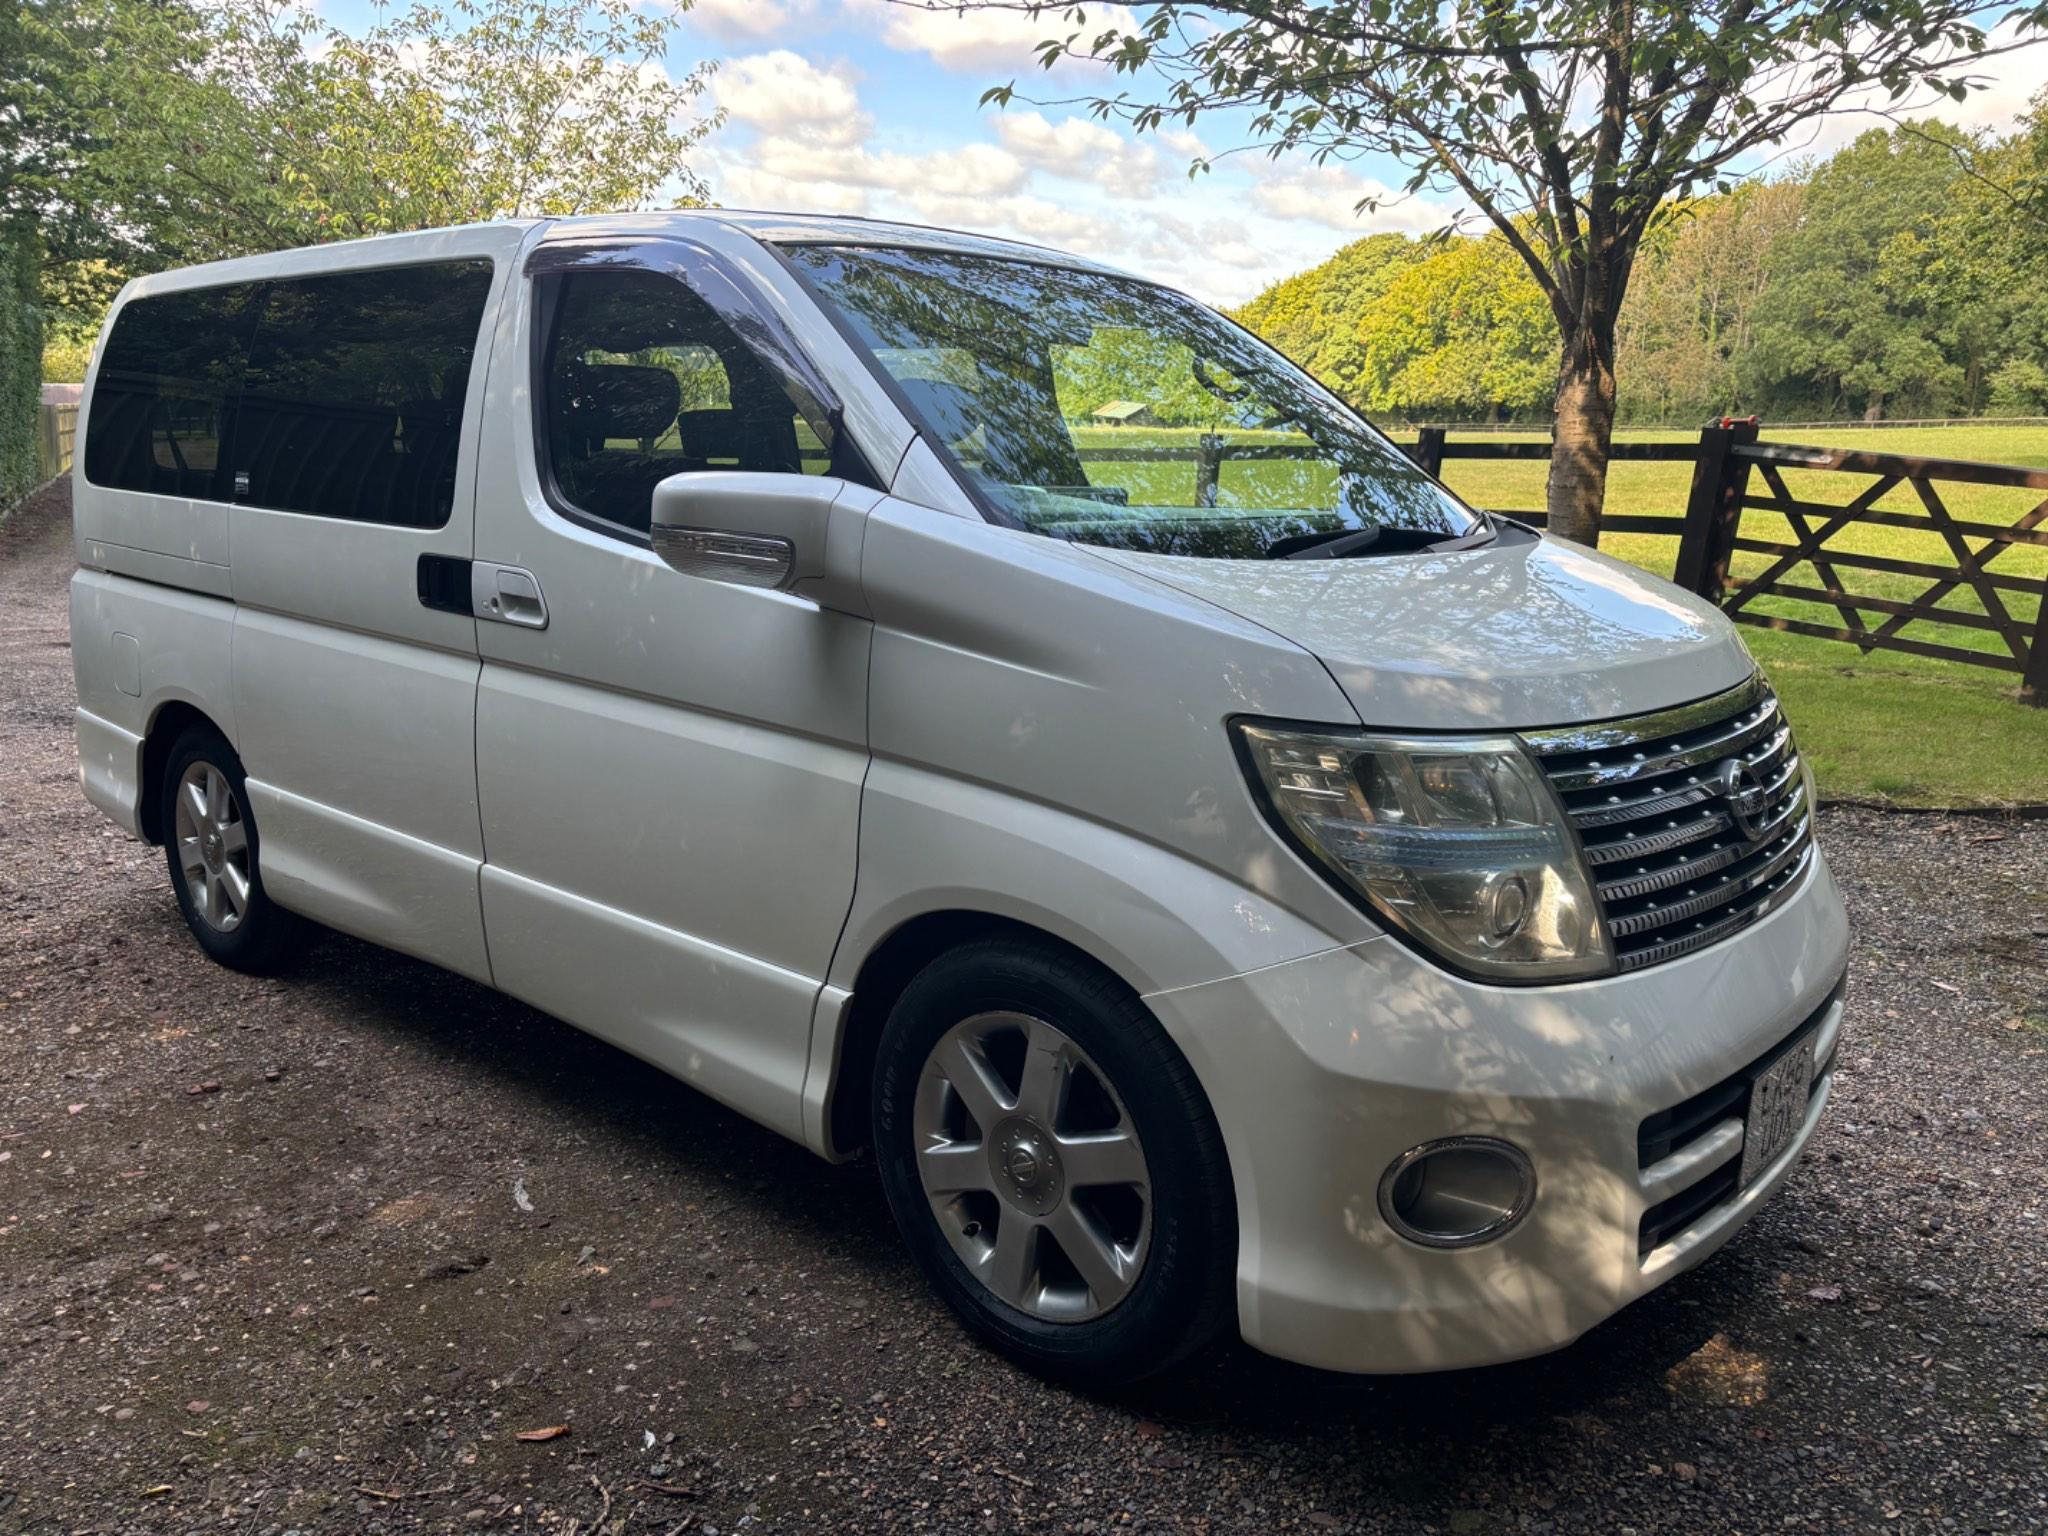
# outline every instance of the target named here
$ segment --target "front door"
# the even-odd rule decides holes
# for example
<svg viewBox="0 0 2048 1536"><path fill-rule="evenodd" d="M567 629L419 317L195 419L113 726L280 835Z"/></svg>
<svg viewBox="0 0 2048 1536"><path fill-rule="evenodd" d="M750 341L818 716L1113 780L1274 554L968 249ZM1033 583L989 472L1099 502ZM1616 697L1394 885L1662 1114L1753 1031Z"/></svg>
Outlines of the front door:
<svg viewBox="0 0 2048 1536"><path fill-rule="evenodd" d="M476 549L481 676L477 717L478 779L486 856L481 895L497 985L648 1059L767 1124L797 1136L812 1011L851 900L863 773L870 624L787 595L684 577L653 555L647 534L653 487L671 474L720 469L859 474L794 350L775 346L776 323L701 251L668 242L589 256L544 247L527 296L503 320L497 355L531 360L532 409L492 413L483 446Z"/></svg>

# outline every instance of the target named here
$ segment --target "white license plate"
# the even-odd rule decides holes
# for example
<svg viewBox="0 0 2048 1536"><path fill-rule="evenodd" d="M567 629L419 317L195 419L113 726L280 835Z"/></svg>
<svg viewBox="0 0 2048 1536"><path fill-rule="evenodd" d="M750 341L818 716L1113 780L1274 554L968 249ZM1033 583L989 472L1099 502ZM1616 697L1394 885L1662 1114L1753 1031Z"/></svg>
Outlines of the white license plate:
<svg viewBox="0 0 2048 1536"><path fill-rule="evenodd" d="M1740 1174L1741 1183L1745 1188L1774 1163L1795 1137L1807 1113L1814 1061L1814 1038L1812 1033L1768 1068L1752 1085Z"/></svg>

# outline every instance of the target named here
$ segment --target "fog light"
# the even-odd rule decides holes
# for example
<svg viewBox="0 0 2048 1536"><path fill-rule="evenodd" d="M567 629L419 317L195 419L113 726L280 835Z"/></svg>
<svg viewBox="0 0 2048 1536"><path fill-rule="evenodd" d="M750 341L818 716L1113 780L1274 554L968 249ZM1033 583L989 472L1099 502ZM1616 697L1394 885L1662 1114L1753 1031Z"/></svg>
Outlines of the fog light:
<svg viewBox="0 0 2048 1536"><path fill-rule="evenodd" d="M1424 1143L1404 1153L1390 1164L1379 1182L1378 1201L1383 1218L1404 1238L1427 1247L1455 1248L1479 1245L1502 1237L1524 1218L1536 1195L1535 1173L1528 1156L1512 1143L1489 1137L1457 1136Z"/></svg>

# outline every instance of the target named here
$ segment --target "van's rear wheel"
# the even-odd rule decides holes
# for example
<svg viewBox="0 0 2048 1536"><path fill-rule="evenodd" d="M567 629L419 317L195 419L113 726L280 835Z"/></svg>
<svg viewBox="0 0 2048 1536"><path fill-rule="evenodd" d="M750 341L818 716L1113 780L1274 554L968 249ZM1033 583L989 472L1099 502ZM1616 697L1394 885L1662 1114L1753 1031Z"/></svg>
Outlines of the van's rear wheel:
<svg viewBox="0 0 2048 1536"><path fill-rule="evenodd" d="M313 934L309 923L273 904L262 888L257 827L250 812L242 765L230 745L211 728L192 726L182 734L172 748L161 783L161 819L172 887L188 929L210 957L231 968L259 973L275 971L300 955Z"/></svg>
<svg viewBox="0 0 2048 1536"><path fill-rule="evenodd" d="M909 985L884 1026L874 1090L876 1155L892 1212L928 1278L973 1331L1036 1370L1105 1386L1161 1371L1212 1338L1230 1315L1236 1233L1229 1172L1212 1114L1190 1068L1140 1001L1110 975L1050 945L1004 939L976 942L939 958Z"/></svg>

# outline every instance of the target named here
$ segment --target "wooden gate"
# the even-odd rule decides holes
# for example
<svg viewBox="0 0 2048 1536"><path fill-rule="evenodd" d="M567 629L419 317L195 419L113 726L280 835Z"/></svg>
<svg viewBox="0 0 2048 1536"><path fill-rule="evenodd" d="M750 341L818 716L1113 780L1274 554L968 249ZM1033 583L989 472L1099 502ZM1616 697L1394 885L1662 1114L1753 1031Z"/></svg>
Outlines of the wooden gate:
<svg viewBox="0 0 2048 1536"><path fill-rule="evenodd" d="M1701 445L1676 574L1681 584L1717 602L1737 622L1843 641L1864 651L1892 650L2020 674L2028 701L2048 704L2048 649L2042 615L2048 612L2048 578L1993 567L2016 547L2048 545L2048 470L1848 449L1759 443L1752 423L1708 430ZM1947 560L1912 559L1850 547L1854 529L1873 525L1930 535ZM1952 509L1957 487L1995 487L2025 492L2023 509L1988 517L1959 515ZM1834 611L1839 624L1792 616L1760 606L1772 598ZM1778 515L1791 537L1766 537L1743 517L1753 511ZM1877 574L1890 593L1854 587L1844 572ZM1764 557L1764 563L1730 577L1731 558L1738 553ZM1957 630L1990 637L1991 644L1964 645Z"/></svg>

